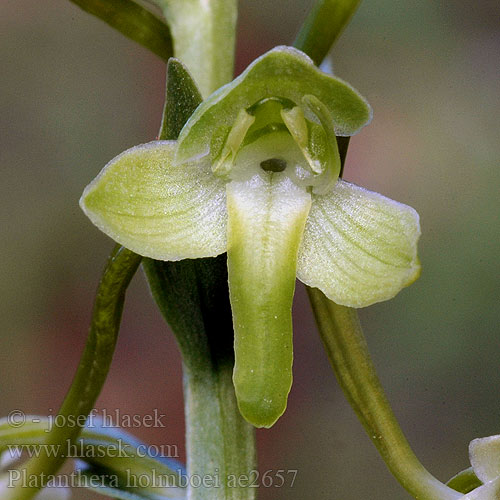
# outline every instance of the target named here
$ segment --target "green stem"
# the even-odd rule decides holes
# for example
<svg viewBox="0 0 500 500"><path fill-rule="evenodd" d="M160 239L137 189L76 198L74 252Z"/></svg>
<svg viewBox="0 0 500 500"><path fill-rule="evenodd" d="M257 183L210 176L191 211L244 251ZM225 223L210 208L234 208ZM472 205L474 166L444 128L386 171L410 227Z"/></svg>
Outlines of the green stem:
<svg viewBox="0 0 500 500"><path fill-rule="evenodd" d="M234 362L229 360L225 363L200 364L194 369L188 369L185 365L184 377L186 422L186 449L188 457L187 466L189 477L213 477L218 483L217 487L200 489L188 485L187 500L254 500L256 496L256 489L231 485L231 477L236 485L238 480L244 476L251 477L251 471L256 470L255 432L253 427L242 419L236 401L232 379ZM199 353L205 357L207 353Z"/></svg>
<svg viewBox="0 0 500 500"><path fill-rule="evenodd" d="M360 3L360 0L318 0L311 11L298 34L294 43L295 47L309 55L318 66L322 61L326 56L330 49L342 32L344 28L348 23Z"/></svg>
<svg viewBox="0 0 500 500"><path fill-rule="evenodd" d="M395 417L375 371L361 328L356 310L332 303L320 290L307 287L308 292L323 343L330 361L344 393L356 412L371 439L389 468L404 488L418 500L452 500L460 498L461 494L444 485L429 473L418 460L406 439Z"/></svg>
<svg viewBox="0 0 500 500"><path fill-rule="evenodd" d="M112 360L120 324L126 289L138 267L141 257L122 247L117 245L111 254L97 290L90 330L83 355L69 390L57 416L57 422L66 424L53 426L47 434L40 456L32 458L22 467L21 478L39 478L36 482L38 487L42 474L46 477L56 473L65 460L64 454L75 441L79 434L102 389ZM27 500L33 498L39 488L17 483L14 488L10 488L2 495L2 500ZM50 456L45 452L49 449L55 450L54 456Z"/></svg>
<svg viewBox="0 0 500 500"><path fill-rule="evenodd" d="M171 30L174 41L174 55L182 61L187 67L199 88L204 99L221 86L232 80L234 67L235 34L237 11L237 0L154 0L162 8Z"/></svg>
<svg viewBox="0 0 500 500"><path fill-rule="evenodd" d="M139 4L132 0L69 0L78 6L83 10L99 18L124 35L148 49L161 58L166 61L172 56L173 52L172 40L168 26L160 19Z"/></svg>
<svg viewBox="0 0 500 500"><path fill-rule="evenodd" d="M187 500L254 500L256 488L232 487L230 477L238 478L248 474L256 468L254 428L243 420L238 409L232 381L232 374L234 361L231 313L227 289L227 276L226 255L215 258L164 262L145 259L143 264L155 299L162 313L174 332L181 351L183 362L186 423L186 444L188 477L212 477L218 482L206 488L188 486Z"/></svg>

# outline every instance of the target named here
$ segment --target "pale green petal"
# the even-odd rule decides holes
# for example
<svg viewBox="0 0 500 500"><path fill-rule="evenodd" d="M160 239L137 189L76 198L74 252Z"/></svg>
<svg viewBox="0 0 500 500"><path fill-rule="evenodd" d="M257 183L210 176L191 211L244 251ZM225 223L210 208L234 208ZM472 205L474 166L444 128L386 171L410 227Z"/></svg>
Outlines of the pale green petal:
<svg viewBox="0 0 500 500"><path fill-rule="evenodd" d="M309 113L314 115L320 121L321 125L306 119L302 107L296 106L290 109L282 109L281 116L289 132L300 149L313 175L309 175L309 185L314 193L323 194L329 191L339 176L341 163L336 138L333 127L321 102L311 96L304 96L303 103Z"/></svg>
<svg viewBox="0 0 500 500"><path fill-rule="evenodd" d="M218 159L212 164L212 170L216 175L223 176L229 173L232 168L235 158L248 130L255 120L255 117L248 114L243 108L238 115L237 120L228 134L226 142Z"/></svg>
<svg viewBox="0 0 500 500"><path fill-rule="evenodd" d="M225 184L212 174L209 164L199 162L180 166L173 164L175 141L157 141L129 149L112 160L85 190L80 201L81 208L96 226L120 244L141 255L161 260L175 260L213 256L226 252L226 231Z"/></svg>
<svg viewBox="0 0 500 500"><path fill-rule="evenodd" d="M240 110L246 109L265 98L277 97L289 100L297 105L301 104L303 95L312 94L323 103L330 114L337 135L353 135L371 120L371 109L367 102L346 82L321 72L305 54L291 47L280 46L268 52L254 61L239 77L215 92L199 106L183 129L179 137L179 148L176 159L181 162L202 156L209 152L212 137L224 136L236 120ZM212 152L212 156L217 157L220 152Z"/></svg>
<svg viewBox="0 0 500 500"><path fill-rule="evenodd" d="M494 479L500 476L500 435L489 436L489 437L474 439L469 446L469 454L471 464L476 475L481 481L485 483Z"/></svg>
<svg viewBox="0 0 500 500"><path fill-rule="evenodd" d="M309 146L309 136L311 135L309 131L309 125L305 118L303 110L300 106L294 106L293 108L281 109L280 113L283 121L298 146L299 146L313 173L320 174L322 171L321 164L312 155Z"/></svg>
<svg viewBox="0 0 500 500"><path fill-rule="evenodd" d="M299 254L297 274L298 278L309 286L319 288L328 298L341 305L359 308L392 298L404 287L412 283L419 276L420 266L417 255L417 242L420 235L419 218L415 210L385 197L339 179L331 192L322 196L314 195L312 205Z"/></svg>
<svg viewBox="0 0 500 500"><path fill-rule="evenodd" d="M326 138L326 142L323 154L318 154L317 157L325 156L321 162L323 166L323 173L318 181L317 185L313 187L313 194L326 194L332 188L339 176L341 169L341 162L337 142L333 125L329 120L330 118L325 105L313 95L307 95L302 99L307 109L316 115L322 125Z"/></svg>
<svg viewBox="0 0 500 500"><path fill-rule="evenodd" d="M235 355L234 384L239 407L242 414L249 422L258 427L271 427L284 411L292 381L292 325L291 310L295 284L297 254L311 201L310 195L303 189L298 187L283 173L262 172L245 181L231 181L227 187L228 219L228 266L230 294L235 334Z"/></svg>
<svg viewBox="0 0 500 500"><path fill-rule="evenodd" d="M500 476L494 479L475 489L471 492L461 497L460 496L461 500L498 500L500 497Z"/></svg>

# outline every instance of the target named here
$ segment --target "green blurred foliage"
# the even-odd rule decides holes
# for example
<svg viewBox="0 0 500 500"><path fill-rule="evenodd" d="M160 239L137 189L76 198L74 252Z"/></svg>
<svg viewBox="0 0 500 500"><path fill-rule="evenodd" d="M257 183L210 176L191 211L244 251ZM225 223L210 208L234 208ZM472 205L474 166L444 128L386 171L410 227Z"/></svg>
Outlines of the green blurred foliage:
<svg viewBox="0 0 500 500"><path fill-rule="evenodd" d="M421 215L423 234L419 248L424 271L419 281L390 302L372 306L361 313L371 351L394 408L419 458L443 481L468 465L467 446L471 439L500 432L500 336L499 181L500 52L499 3L495 0L473 2L366 0L331 54L335 73L355 86L374 107L374 122L350 142L345 178L415 207ZM2 346L0 414L19 408L29 413L53 414L68 387L85 339L94 289L112 243L86 220L76 204L82 190L109 159L130 146L153 139L159 127L163 99L164 63L66 1L3 0L0 6L0 128L1 208L0 309ZM259 432L260 469L299 469L294 488L263 489L261 499L327 498L332 500L409 498L387 471L340 393L323 354L303 289L299 286L295 310L295 379L287 413L272 430ZM164 428L127 429L150 442L177 445L183 459L183 434L180 363L174 342L152 304L140 272L127 299L123 330L112 371L98 407L130 414L151 414L156 407L166 415ZM275 45L291 42L312 1L261 0L241 3L237 66L241 70L256 56ZM74 498L92 498L79 490ZM152 385L156 376L164 383Z"/></svg>

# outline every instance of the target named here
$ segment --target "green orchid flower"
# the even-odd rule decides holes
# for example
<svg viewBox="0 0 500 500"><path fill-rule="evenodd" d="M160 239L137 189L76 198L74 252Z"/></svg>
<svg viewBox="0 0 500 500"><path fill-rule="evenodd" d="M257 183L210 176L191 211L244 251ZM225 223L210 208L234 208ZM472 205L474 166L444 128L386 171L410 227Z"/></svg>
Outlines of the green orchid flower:
<svg viewBox="0 0 500 500"><path fill-rule="evenodd" d="M339 179L341 166L336 137L353 135L371 120L371 108L349 84L321 72L304 53L289 47L277 47L253 62L238 78L209 96L188 120L177 141L157 141L131 148L112 160L82 194L81 207L95 225L118 242L137 253L160 260L174 260L215 256L227 251L229 283L235 335L234 385L241 413L254 426L270 427L284 411L292 381L292 326L291 311L296 277L307 285L321 289L333 302L352 307L363 307L392 297L418 277L420 268L415 247L420 233L417 213L409 207Z"/></svg>

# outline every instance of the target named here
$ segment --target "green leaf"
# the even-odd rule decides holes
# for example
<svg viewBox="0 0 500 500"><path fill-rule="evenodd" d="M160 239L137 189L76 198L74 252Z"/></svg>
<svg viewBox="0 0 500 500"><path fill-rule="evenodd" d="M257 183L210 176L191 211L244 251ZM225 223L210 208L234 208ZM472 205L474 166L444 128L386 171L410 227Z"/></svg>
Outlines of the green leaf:
<svg viewBox="0 0 500 500"><path fill-rule="evenodd" d="M314 195L311 209L306 226L298 260L297 277L308 286L320 288L330 300L342 305L359 308L391 298L419 277L420 266L417 256L417 243L420 233L418 214L412 208L352 184L339 180L331 192L323 196Z"/></svg>
<svg viewBox="0 0 500 500"><path fill-rule="evenodd" d="M99 18L124 35L140 44L161 58L166 61L173 55L172 41L169 29L165 23L152 13L133 0L69 0L85 11Z"/></svg>
<svg viewBox="0 0 500 500"><path fill-rule="evenodd" d="M188 475L221 477L220 488L188 488L190 500L254 500L256 493L256 488L235 487L227 484L229 476L240 477L255 469L254 433L252 427L243 420L237 406L232 379L234 358L231 313L227 288L227 273L226 254L214 258L165 262L144 259L143 263L153 295L159 308L175 335L181 351L183 363L186 427L186 447Z"/></svg>
<svg viewBox="0 0 500 500"><path fill-rule="evenodd" d="M123 245L141 255L163 260L175 260L213 256L223 253L226 249L225 184L213 175L207 162L179 165L172 164L176 143L169 141L157 141L131 148L113 159L84 191L80 203L85 213L98 228Z"/></svg>
<svg viewBox="0 0 500 500"><path fill-rule="evenodd" d="M294 43L294 47L308 54L315 63L319 65L342 32L344 28L348 23L360 3L360 0L317 0L306 20L300 30Z"/></svg>
<svg viewBox="0 0 500 500"><path fill-rule="evenodd" d="M215 90L230 81L233 77L236 20L237 14L237 0L156 0L155 3L161 7L172 31L174 42L174 53L187 67L193 76L203 96L206 97Z"/></svg>
<svg viewBox="0 0 500 500"><path fill-rule="evenodd" d="M153 499L150 495L141 494L141 489L135 492L131 492L114 486L113 478L110 479L106 470L104 469L93 468L87 467L88 468L79 469L79 473L75 481L75 486L79 488L85 488L100 495L121 500L160 500L162 497L157 496Z"/></svg>
<svg viewBox="0 0 500 500"><path fill-rule="evenodd" d="M240 411L249 422L258 427L271 427L284 411L292 381L292 362L293 358L291 310L295 284L297 253L310 205L310 194L295 185L284 173L267 172L262 171L245 181L232 181L227 186L228 220L228 275L235 336L235 358L234 383Z"/></svg>
<svg viewBox="0 0 500 500"><path fill-rule="evenodd" d="M500 476L500 435L489 436L489 437L474 439L469 446L469 451L470 461L473 469L478 478L484 483L495 479Z"/></svg>
<svg viewBox="0 0 500 500"><path fill-rule="evenodd" d="M477 477L472 468L469 468L462 471L451 478L446 484L448 486L461 493L468 493L477 488L483 484Z"/></svg>
<svg viewBox="0 0 500 500"><path fill-rule="evenodd" d="M201 95L193 80L184 64L176 58L170 58L167 65L166 92L162 123L159 136L160 140L176 140L182 128L191 115L202 100Z"/></svg>
<svg viewBox="0 0 500 500"><path fill-rule="evenodd" d="M14 446L29 443L40 443L45 439L46 435L45 431L48 427L48 420L46 417L42 417L31 415L25 415L25 423L20 427L13 427L9 418L5 417L0 419L0 454L4 452L8 447L9 445Z"/></svg>
<svg viewBox="0 0 500 500"><path fill-rule="evenodd" d="M299 106L304 95L312 94L324 104L329 113L337 135L353 135L371 120L371 109L365 100L350 86L341 80L322 73L305 54L291 47L281 46L268 52L256 60L237 78L214 93L198 107L182 131L179 137L179 149L176 156L176 162L182 162L209 154L212 138L232 127L242 109L246 109L266 98L277 97L291 101ZM219 152L212 156L218 156Z"/></svg>

